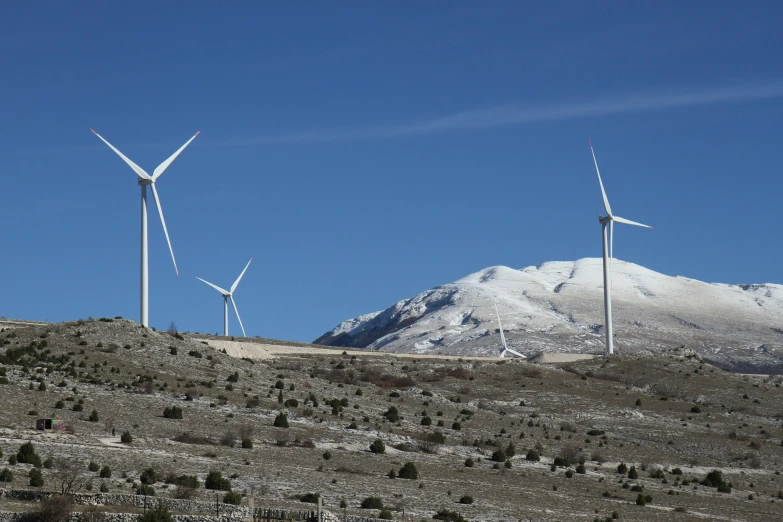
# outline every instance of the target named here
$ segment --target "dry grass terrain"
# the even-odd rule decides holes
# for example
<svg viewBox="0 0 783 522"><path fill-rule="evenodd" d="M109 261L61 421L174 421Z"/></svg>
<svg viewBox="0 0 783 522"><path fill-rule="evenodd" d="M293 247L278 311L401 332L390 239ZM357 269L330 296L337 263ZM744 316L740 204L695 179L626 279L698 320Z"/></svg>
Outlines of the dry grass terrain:
<svg viewBox="0 0 783 522"><path fill-rule="evenodd" d="M64 458L79 465L79 491L134 492L145 468L156 470L155 493L159 496L189 495L215 501L215 492L203 488L207 473L217 470L258 507L302 508L301 495L320 492L328 509L360 515L377 516L380 510L359 508L366 497L377 496L397 519L430 520L441 509L457 512L467 520L603 520L615 514L619 520L713 520L766 521L783 519L783 401L780 378L737 375L701 362L684 350L653 357L638 355L545 366L511 360L421 358L312 347L188 337L145 329L132 321L114 319L22 327L0 332L1 404L0 415L1 468L13 472L13 481L0 487L28 488L30 465L7 463L23 443L31 441L43 461L53 458L52 468L43 467L44 489L59 490ZM34 431L36 417L65 419L68 429L58 434ZM700 484L711 470L720 470L731 492ZM164 481L182 475L196 475L201 485L195 491ZM418 479L389 478L410 461L418 470ZM175 406L183 410L183 419L163 418L163 410ZM87 469L90 463L111 468L111 478ZM377 438L383 441L386 453L374 454L368 449ZM288 428L272 426L280 412L287 412ZM499 452L512 445L514 455L504 463ZM120 443L120 433L130 432L132 444ZM617 473L621 462L635 472ZM24 505L2 505L0 509L24 509ZM252 448L242 448L242 438L252 441ZM88 420L95 409L98 421Z"/></svg>

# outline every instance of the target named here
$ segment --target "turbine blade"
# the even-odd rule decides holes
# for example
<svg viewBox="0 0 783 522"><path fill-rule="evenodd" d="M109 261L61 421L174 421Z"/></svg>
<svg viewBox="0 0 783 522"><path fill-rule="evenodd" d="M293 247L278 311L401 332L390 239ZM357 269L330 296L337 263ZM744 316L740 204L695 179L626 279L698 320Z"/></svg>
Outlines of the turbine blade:
<svg viewBox="0 0 783 522"><path fill-rule="evenodd" d="M611 208L609 204L608 200L602 181L597 163L596 157L590 140L590 147L599 181L600 186L604 202L605 210L609 216L612 216Z"/></svg>
<svg viewBox="0 0 783 522"><path fill-rule="evenodd" d="M205 280L197 276L195 278L207 284L217 290L222 294L226 296L230 295L229 292Z"/></svg>
<svg viewBox="0 0 783 522"><path fill-rule="evenodd" d="M652 229L653 227L643 224L629 220L616 216L612 216L612 220L617 222L619 223L637 226Z"/></svg>
<svg viewBox="0 0 783 522"><path fill-rule="evenodd" d="M178 269L167 229L159 197L156 190L154 182L150 184L155 201L159 214L170 251L175 270L178 276Z"/></svg>
<svg viewBox="0 0 783 522"><path fill-rule="evenodd" d="M501 356L506 351L508 350L503 330L502 324L500 318L499 313L496 302L494 302L494 304L498 321L499 324L500 334L503 346L503 352L501 352Z"/></svg>
<svg viewBox="0 0 783 522"><path fill-rule="evenodd" d="M233 284L230 291L232 295L238 285L244 274L247 269L252 261L253 258L251 257L248 263L245 267L242 272L237 279Z"/></svg>
<svg viewBox="0 0 783 522"><path fill-rule="evenodd" d="M122 153L95 131L91 128L90 130L107 145L129 165L136 173L140 178L147 180L151 179L150 175Z"/></svg>
<svg viewBox="0 0 783 522"><path fill-rule="evenodd" d="M237 306L234 300L233 296L229 297L231 301L241 328L243 333L243 337L247 337L239 314Z"/></svg>
<svg viewBox="0 0 783 522"><path fill-rule="evenodd" d="M167 159L158 166L154 171L152 176L152 180L155 181L170 165L187 146L200 134L200 130L173 154Z"/></svg>

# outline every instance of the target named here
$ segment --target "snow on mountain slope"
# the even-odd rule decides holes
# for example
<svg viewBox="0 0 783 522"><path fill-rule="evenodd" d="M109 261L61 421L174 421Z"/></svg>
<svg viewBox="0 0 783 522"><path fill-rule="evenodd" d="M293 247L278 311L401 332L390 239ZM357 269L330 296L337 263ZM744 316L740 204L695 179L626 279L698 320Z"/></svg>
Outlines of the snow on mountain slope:
<svg viewBox="0 0 783 522"><path fill-rule="evenodd" d="M319 338L315 343L403 352L495 355L499 352L500 338L493 302L497 302L507 339L511 347L525 354L547 351L600 353L603 346L603 280L601 259L587 258L571 262L550 262L518 270L502 266L491 267L469 275L453 283L439 286L397 303L387 309L345 321ZM783 367L783 285L771 284L743 285L712 284L678 276L667 276L632 263L614 260L612 288L616 346L620 350L656 350L685 345L710 359L737 367L747 363L754 367Z"/></svg>

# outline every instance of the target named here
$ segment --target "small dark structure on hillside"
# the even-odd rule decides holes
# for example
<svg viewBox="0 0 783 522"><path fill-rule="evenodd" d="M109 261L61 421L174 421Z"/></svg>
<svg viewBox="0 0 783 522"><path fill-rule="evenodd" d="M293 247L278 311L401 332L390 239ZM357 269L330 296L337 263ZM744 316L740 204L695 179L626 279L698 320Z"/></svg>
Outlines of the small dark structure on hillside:
<svg viewBox="0 0 783 522"><path fill-rule="evenodd" d="M36 430L46 430L59 431L64 429L64 420L46 419L36 419Z"/></svg>

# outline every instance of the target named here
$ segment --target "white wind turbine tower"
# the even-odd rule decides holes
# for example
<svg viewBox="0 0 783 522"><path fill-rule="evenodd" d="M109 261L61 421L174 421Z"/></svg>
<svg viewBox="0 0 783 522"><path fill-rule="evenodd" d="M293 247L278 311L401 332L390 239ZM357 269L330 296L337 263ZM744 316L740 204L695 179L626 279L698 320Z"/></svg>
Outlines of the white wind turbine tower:
<svg viewBox="0 0 783 522"><path fill-rule="evenodd" d="M200 133L200 130L172 155L156 168L151 176L144 170L124 155L95 131L94 129L89 129L129 165L138 176L138 183L141 188L141 243L140 322L145 327L149 327L148 314L148 260L147 205L147 186L150 186L159 214L174 265L175 271L178 276L178 271L161 206L160 200L155 187L155 182L178 156Z"/></svg>
<svg viewBox="0 0 783 522"><path fill-rule="evenodd" d="M501 357L505 357L506 352L508 352L522 358L526 358L527 357L518 352L512 349L508 348L505 338L502 324L500 318L499 312L497 306L497 302L493 301L499 325L500 334L502 342L503 348L500 355Z"/></svg>
<svg viewBox="0 0 783 522"><path fill-rule="evenodd" d="M603 276L604 296L605 318L606 342L606 355L611 355L614 353L613 346L613 328L611 302L611 284L613 236L613 226L614 222L648 228L653 227L613 215L603 186L591 140L590 147L597 173L607 216L601 216L599 213L599 221L602 226L603 252ZM607 243L607 224L609 229Z"/></svg>
<svg viewBox="0 0 783 522"><path fill-rule="evenodd" d="M252 256L248 263L234 283L232 285L230 290L228 291L209 282L201 278L197 277L195 278L205 283L218 291L223 295L224 305L224 336L228 336L228 301L230 300L234 309L244 336L246 337L245 331L240 318L238 310L233 297L233 294L247 269L252 261Z"/></svg>

